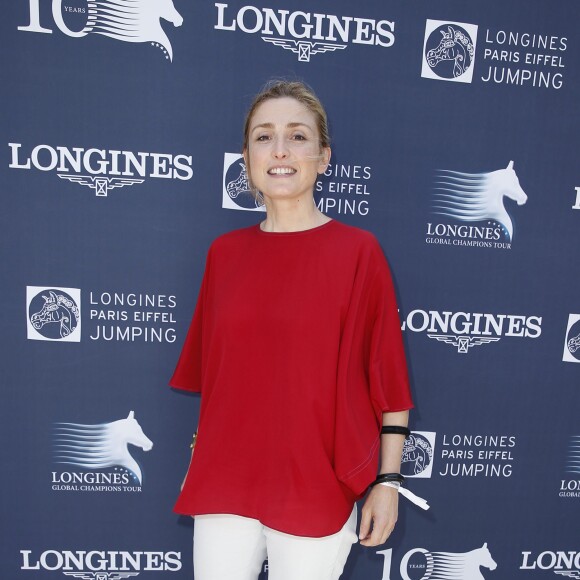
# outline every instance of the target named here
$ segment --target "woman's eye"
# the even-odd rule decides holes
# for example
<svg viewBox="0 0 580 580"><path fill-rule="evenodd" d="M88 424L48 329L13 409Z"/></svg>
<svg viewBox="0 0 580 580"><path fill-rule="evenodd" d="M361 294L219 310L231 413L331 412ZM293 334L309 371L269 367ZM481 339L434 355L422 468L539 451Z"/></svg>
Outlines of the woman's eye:
<svg viewBox="0 0 580 580"><path fill-rule="evenodd" d="M293 139L296 140L301 141L305 141L306 139L305 135L297 134L293 136Z"/></svg>
<svg viewBox="0 0 580 580"><path fill-rule="evenodd" d="M256 140L260 142L261 141L265 141L269 140L269 136L267 135L259 135Z"/></svg>

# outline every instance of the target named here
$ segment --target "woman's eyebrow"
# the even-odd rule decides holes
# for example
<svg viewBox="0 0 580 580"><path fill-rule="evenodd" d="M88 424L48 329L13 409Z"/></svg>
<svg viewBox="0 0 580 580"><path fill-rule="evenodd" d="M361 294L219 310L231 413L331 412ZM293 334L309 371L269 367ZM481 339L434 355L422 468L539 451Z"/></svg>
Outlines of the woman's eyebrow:
<svg viewBox="0 0 580 580"><path fill-rule="evenodd" d="M274 124L270 122L266 122L258 124L252 127L252 131L259 129L270 129L274 128ZM306 123L300 122L291 122L286 125L287 128L294 128L302 126L312 130L312 127Z"/></svg>
<svg viewBox="0 0 580 580"><path fill-rule="evenodd" d="M292 122L287 124L287 127L291 128L295 128L301 126L311 129L311 126L306 123L302 122Z"/></svg>
<svg viewBox="0 0 580 580"><path fill-rule="evenodd" d="M252 127L252 131L256 130L257 129L261 129L263 128L270 129L274 127L273 123L267 122L253 126L255 127Z"/></svg>

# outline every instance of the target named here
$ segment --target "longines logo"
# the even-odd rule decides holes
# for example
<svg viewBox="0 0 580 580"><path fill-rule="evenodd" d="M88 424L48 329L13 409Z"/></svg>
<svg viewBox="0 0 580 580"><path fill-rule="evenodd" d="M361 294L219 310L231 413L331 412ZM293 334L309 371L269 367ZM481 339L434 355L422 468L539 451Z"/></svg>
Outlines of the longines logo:
<svg viewBox="0 0 580 580"><path fill-rule="evenodd" d="M142 478L141 467L129 451L128 444L138 447L147 452L152 449L154 443L145 435L132 410L127 417L113 422L94 425L58 422L54 425L53 442L53 460L55 464L71 466L66 470L53 471L51 481L53 491L84 492L141 492Z"/></svg>
<svg viewBox="0 0 580 580"><path fill-rule="evenodd" d="M484 83L495 84L501 84L558 90L564 86L566 67L566 53L568 46L568 38L559 35L557 30L553 30L531 34L527 31L507 30L500 28L488 29L482 34L484 46L482 67L484 71L480 78Z"/></svg>
<svg viewBox="0 0 580 580"><path fill-rule="evenodd" d="M84 312L84 336L93 341L121 342L170 343L176 341L176 317L177 297L172 294L87 290L84 294L86 301ZM27 286L26 291L26 319L28 339L65 342L81 342L81 289L74 288Z"/></svg>
<svg viewBox="0 0 580 580"><path fill-rule="evenodd" d="M418 333L426 333L428 337L456 348L458 353L466 354L473 347L499 341L503 337L536 338L541 335L542 317L534 316L517 315L437 311L432 310L426 311L417 309L412 311L407 315L402 324L402 330Z"/></svg>
<svg viewBox="0 0 580 580"><path fill-rule="evenodd" d="M104 2L97 0L84 0L84 4L72 6L65 0L52 0L52 14L54 23L61 32L70 37L79 38L92 34L96 34L126 42L139 43L148 43L162 50L166 59L172 61L173 53L171 44L160 22L162 18L177 27L182 26L183 18L175 8L172 0L116 0L112 2ZM28 25L17 27L21 31L50 34L54 31L41 23L40 8L41 0L29 0L29 13L30 21ZM80 30L74 30L75 24ZM83 17L79 23L79 16ZM50 0L44 0L47 4Z"/></svg>
<svg viewBox="0 0 580 580"><path fill-rule="evenodd" d="M185 180L192 178L192 157L181 154L176 155L159 153L150 153L90 148L55 146L45 144L37 145L27 154L20 151L23 145L19 143L8 143L12 153L9 168L14 169L29 170L34 169L46 172L56 171L59 178L88 188L93 191L97 197L107 197L110 190L143 183L147 177Z"/></svg>
<svg viewBox="0 0 580 580"><path fill-rule="evenodd" d="M550 571L565 578L571 578L580 579L580 551L572 550L568 551L544 551L536 555L530 551L522 551L522 562L520 566L520 570L539 570Z"/></svg>
<svg viewBox="0 0 580 580"><path fill-rule="evenodd" d="M413 580L417 579L424 580L471 580L488 578L480 571L482 567L492 571L497 568L497 564L492 557L488 546L485 542L482 547L464 553L444 552L432 552L423 548L416 548L407 552L402 559L399 568L401 580ZM376 552L384 557L382 580L391 580L391 574L393 555L392 548Z"/></svg>
<svg viewBox="0 0 580 580"><path fill-rule="evenodd" d="M425 243L437 245L446 245L501 249L511 249L514 235L514 227L512 219L504 205L505 196L514 201L520 206L527 202L527 196L520 184L514 169L513 160L505 168L485 173L467 173L444 169L437 171L433 190L431 212L437 219L427 223Z"/></svg>
<svg viewBox="0 0 580 580"><path fill-rule="evenodd" d="M392 46L395 41L394 31L395 25L393 21L344 16L340 16L283 9L261 8L250 5L243 5L236 13L231 11L226 3L215 3L217 10L217 23L213 28L224 31L234 31L238 29L247 34L260 34L263 41L290 51L296 54L299 61L308 62L313 55L347 49L348 44L359 44L386 47Z"/></svg>
<svg viewBox="0 0 580 580"><path fill-rule="evenodd" d="M423 51L422 69L421 77L449 81L468 83L472 83L478 26L471 24L434 20L427 20L425 32Z"/></svg>
<svg viewBox="0 0 580 580"><path fill-rule="evenodd" d="M464 83L472 83L477 59L477 68L483 72L479 75L479 81L490 85L497 84L559 90L564 86L566 67L566 53L569 39L552 30L539 34L499 28L481 30L478 47L478 26L474 24L437 20L427 20L423 44L421 76L425 78Z"/></svg>
<svg viewBox="0 0 580 580"><path fill-rule="evenodd" d="M20 570L36 572L47 571L61 571L65 576L87 580L119 580L137 576L142 572L177 572L182 569L181 552L169 551L132 551L76 550L46 550L39 554L35 554L29 549L19 550L22 558Z"/></svg>
<svg viewBox="0 0 580 580"><path fill-rule="evenodd" d="M443 477L480 478L508 478L512 476L514 468L517 439L515 435L475 434L455 433L453 434L444 434L441 439L439 465L438 474Z"/></svg>

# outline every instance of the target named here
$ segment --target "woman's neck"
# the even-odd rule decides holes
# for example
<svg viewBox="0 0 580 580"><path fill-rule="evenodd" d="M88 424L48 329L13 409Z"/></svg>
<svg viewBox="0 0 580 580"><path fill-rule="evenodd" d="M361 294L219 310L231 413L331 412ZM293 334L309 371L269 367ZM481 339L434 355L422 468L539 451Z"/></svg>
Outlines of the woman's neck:
<svg viewBox="0 0 580 580"><path fill-rule="evenodd" d="M266 206L267 212L266 219L260 224L260 228L264 231L269 232L287 232L308 230L326 223L331 219L318 210L311 197L308 201L299 199L291 200L277 200L273 203L272 200L266 200Z"/></svg>

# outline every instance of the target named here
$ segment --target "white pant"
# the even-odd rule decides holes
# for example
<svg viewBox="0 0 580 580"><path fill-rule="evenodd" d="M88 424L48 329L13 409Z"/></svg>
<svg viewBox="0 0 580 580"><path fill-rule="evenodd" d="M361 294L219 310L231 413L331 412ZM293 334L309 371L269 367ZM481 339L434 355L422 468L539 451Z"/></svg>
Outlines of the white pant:
<svg viewBox="0 0 580 580"><path fill-rule="evenodd" d="M353 511L342 529L335 534L319 538L295 536L277 531L262 525L258 520L234 515L203 515L195 517L194 532L194 580L257 580L265 559L268 558L268 580L337 580L341 575L353 543L359 541L356 533L357 515L356 503Z"/></svg>

